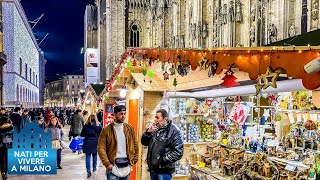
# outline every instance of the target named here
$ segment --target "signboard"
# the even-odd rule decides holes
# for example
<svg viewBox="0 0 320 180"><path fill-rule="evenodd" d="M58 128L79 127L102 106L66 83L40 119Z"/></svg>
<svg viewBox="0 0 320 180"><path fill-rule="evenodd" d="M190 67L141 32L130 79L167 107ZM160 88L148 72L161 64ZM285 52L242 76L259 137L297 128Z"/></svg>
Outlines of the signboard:
<svg viewBox="0 0 320 180"><path fill-rule="evenodd" d="M46 133L43 128L39 127L37 121L30 122L32 123L27 123L25 128L22 128L20 132L14 131L13 135L12 148L8 148L8 174L18 174L16 175L31 174L33 175L38 174L57 174L57 166L56 162L57 156L57 149L52 149L51 132L50 130Z"/></svg>
<svg viewBox="0 0 320 180"><path fill-rule="evenodd" d="M99 63L98 49L91 48L87 48L86 54L87 62L88 63Z"/></svg>
<svg viewBox="0 0 320 180"><path fill-rule="evenodd" d="M104 113L103 127L104 127L111 123L112 121L113 123L113 117L114 119L113 114L113 105L111 104L105 104Z"/></svg>

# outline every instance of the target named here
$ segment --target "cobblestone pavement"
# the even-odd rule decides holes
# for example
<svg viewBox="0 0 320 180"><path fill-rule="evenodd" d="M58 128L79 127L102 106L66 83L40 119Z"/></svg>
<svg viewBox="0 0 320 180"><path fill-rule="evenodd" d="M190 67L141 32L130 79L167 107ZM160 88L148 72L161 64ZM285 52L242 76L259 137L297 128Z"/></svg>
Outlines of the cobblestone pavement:
<svg viewBox="0 0 320 180"><path fill-rule="evenodd" d="M58 169L57 171L57 175L9 175L9 176L8 180L49 180L53 179L66 180L85 180L87 176L85 165L85 154L81 154L73 153L70 149L66 149L62 151L62 161L61 165L63 169ZM88 179L91 180L106 180L105 171L106 173L105 167L103 166L98 157L98 164L97 171ZM69 145L70 142L68 138L68 135L70 127L69 125L68 125L63 128L65 134L64 141Z"/></svg>

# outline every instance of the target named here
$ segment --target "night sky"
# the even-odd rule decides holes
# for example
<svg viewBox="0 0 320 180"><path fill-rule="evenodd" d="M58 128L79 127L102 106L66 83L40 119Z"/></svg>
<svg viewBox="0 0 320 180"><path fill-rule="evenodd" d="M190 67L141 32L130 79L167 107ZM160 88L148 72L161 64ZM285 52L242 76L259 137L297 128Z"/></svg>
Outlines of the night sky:
<svg viewBox="0 0 320 180"><path fill-rule="evenodd" d="M84 18L85 6L88 4L93 4L94 0L20 0L29 20L32 21L37 18L43 13L45 14L33 30L39 43L48 32L49 34L40 46L47 60L46 69L46 82L59 79L63 74L83 74L83 54L81 54L81 48L83 47L84 39Z"/></svg>

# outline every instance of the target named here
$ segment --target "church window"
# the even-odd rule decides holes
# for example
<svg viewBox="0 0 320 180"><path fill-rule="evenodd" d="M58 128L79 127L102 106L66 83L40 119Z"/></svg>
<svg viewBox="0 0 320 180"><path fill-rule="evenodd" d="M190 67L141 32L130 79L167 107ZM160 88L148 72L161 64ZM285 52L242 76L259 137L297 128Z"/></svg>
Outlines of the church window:
<svg viewBox="0 0 320 180"><path fill-rule="evenodd" d="M139 40L140 42L140 34L137 24L136 26L135 24L131 26L130 35L130 47L139 47L140 45Z"/></svg>

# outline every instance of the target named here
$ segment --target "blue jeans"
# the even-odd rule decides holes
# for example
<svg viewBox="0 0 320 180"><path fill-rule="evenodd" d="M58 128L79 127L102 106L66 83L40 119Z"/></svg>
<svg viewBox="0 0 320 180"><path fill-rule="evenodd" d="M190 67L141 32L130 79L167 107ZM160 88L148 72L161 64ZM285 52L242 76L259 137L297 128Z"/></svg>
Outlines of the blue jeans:
<svg viewBox="0 0 320 180"><path fill-rule="evenodd" d="M93 159L93 170L96 170L97 164L97 153L95 153L91 154L86 154L86 166L87 172L91 172L90 162L91 160L91 155L92 155Z"/></svg>
<svg viewBox="0 0 320 180"><path fill-rule="evenodd" d="M151 180L171 180L172 178L172 174L156 174L158 173L151 172L150 175Z"/></svg>
<svg viewBox="0 0 320 180"><path fill-rule="evenodd" d="M130 173L128 176L124 177L119 177L115 176L112 172L108 172L106 173L107 179L108 180L129 180L130 178Z"/></svg>

